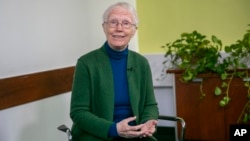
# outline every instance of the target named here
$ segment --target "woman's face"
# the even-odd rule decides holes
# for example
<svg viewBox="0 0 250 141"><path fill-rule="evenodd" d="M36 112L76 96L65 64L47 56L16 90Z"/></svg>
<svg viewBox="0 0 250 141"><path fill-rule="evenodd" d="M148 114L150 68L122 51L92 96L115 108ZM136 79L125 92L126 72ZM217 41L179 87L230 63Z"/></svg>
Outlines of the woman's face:
<svg viewBox="0 0 250 141"><path fill-rule="evenodd" d="M133 36L135 33L137 28L134 24L133 17L132 13L131 13L127 10L121 7L117 7L113 9L108 16L108 20L103 23L103 29L105 33L107 40L108 43L111 48L115 50L123 50L127 47L130 40Z"/></svg>

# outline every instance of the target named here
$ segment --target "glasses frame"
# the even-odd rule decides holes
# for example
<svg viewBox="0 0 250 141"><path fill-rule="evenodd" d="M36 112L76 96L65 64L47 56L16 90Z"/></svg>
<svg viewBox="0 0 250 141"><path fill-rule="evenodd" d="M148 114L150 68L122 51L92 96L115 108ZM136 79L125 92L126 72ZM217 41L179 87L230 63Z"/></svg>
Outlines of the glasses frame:
<svg viewBox="0 0 250 141"><path fill-rule="evenodd" d="M129 29L133 26L137 27L136 26L136 24L133 24L127 21L125 21L119 22L115 20L113 20L104 22L106 24L110 27L113 28L117 28L119 24L120 26L121 24L121 27L125 29Z"/></svg>

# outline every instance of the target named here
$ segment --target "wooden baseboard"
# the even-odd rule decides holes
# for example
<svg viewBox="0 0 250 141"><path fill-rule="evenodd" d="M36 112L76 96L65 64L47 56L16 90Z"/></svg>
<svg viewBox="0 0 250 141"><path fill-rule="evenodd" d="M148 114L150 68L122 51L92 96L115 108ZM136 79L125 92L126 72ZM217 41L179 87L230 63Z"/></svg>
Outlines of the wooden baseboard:
<svg viewBox="0 0 250 141"><path fill-rule="evenodd" d="M0 79L0 110L27 103L45 98L56 95L71 91L73 78L74 70L75 67L66 67L68 68L64 68L52 70L41 72L19 76L17 76L9 78Z"/></svg>

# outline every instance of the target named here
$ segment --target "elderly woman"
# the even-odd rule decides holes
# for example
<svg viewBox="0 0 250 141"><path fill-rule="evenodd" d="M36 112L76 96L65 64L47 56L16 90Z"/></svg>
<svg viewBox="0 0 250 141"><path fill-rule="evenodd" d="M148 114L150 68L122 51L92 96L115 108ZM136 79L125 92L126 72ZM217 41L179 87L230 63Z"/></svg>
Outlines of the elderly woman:
<svg viewBox="0 0 250 141"><path fill-rule="evenodd" d="M73 141L104 141L108 140L117 141L135 141L143 140L152 141L157 140L152 136L156 129L158 114L158 109L154 94L150 67L146 59L137 53L128 49L130 40L136 32L138 21L136 13L133 7L127 3L116 3L108 8L103 15L103 29L107 40L102 47L84 55L78 59L75 70L72 92L70 113L73 123L72 131Z"/></svg>

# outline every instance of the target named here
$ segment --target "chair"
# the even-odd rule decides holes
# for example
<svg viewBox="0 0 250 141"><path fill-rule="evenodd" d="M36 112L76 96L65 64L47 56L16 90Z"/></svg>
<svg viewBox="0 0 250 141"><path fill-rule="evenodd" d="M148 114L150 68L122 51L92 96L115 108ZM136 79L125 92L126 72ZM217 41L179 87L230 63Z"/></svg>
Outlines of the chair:
<svg viewBox="0 0 250 141"><path fill-rule="evenodd" d="M160 120L166 120L170 121L179 122L181 125L181 132L179 136L179 141L184 141L185 131L186 125L184 119L183 119L179 117L171 116L161 115L157 118ZM72 141L72 137L70 129L66 126L64 125L60 125L57 129L61 131L66 133L67 135L68 141Z"/></svg>
<svg viewBox="0 0 250 141"><path fill-rule="evenodd" d="M67 126L63 124L64 125L60 125L57 129L61 131L66 133L67 135L68 141L72 141L72 138L71 131Z"/></svg>
<svg viewBox="0 0 250 141"><path fill-rule="evenodd" d="M184 120L185 119L183 119L179 117L173 116L159 115L158 119L160 120L164 120L176 122L181 124L181 131L179 136L177 132L176 133L179 137L179 141L184 141L185 134L186 124Z"/></svg>

